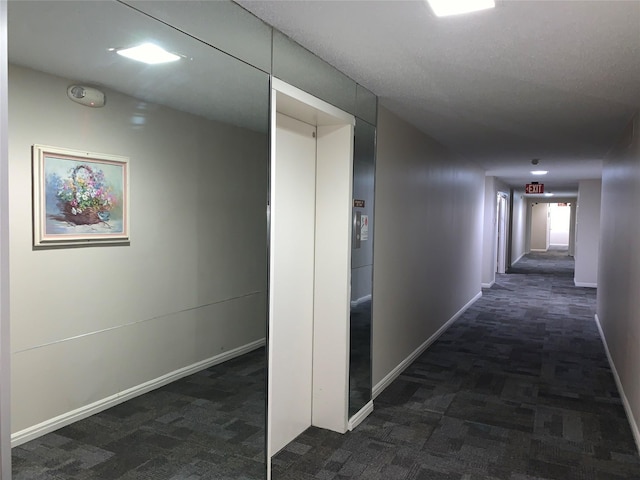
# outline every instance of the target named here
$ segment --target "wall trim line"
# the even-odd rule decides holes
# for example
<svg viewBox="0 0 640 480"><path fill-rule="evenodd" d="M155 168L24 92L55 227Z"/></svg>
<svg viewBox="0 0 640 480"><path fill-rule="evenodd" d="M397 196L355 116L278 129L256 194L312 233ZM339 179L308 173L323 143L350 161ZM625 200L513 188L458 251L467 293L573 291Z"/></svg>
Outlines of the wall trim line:
<svg viewBox="0 0 640 480"><path fill-rule="evenodd" d="M481 283L481 287L484 288L490 288L496 283L495 279L488 283Z"/></svg>
<svg viewBox="0 0 640 480"><path fill-rule="evenodd" d="M366 419L366 417L372 413L374 409L373 400L371 400L353 416L349 419L348 424L348 430L351 431L355 429L360 423Z"/></svg>
<svg viewBox="0 0 640 480"><path fill-rule="evenodd" d="M68 412L17 432L11 434L11 446L15 447L58 429L122 403L190 375L245 354L262 347L266 345L266 340L263 338L258 340L173 371L149 381L143 383L74 410Z"/></svg>
<svg viewBox="0 0 640 480"><path fill-rule="evenodd" d="M400 376L405 369L412 363L436 340L476 301L482 297L482 292L480 291L431 336L421 345L401 362L379 382L373 387L372 396L374 399L396 379Z"/></svg>
<svg viewBox="0 0 640 480"><path fill-rule="evenodd" d="M596 288L597 288L597 283L585 282L580 282L574 279L574 285L577 287Z"/></svg>
<svg viewBox="0 0 640 480"><path fill-rule="evenodd" d="M604 332L602 328L600 320L597 313L594 315L595 321L597 327L605 350L609 365L612 371L618 391L620 395L628 421L629 422L638 452L640 453L640 428L634 416L629 402L627 398L614 362L609 349Z"/></svg>
<svg viewBox="0 0 640 480"><path fill-rule="evenodd" d="M512 266L513 265L522 259L526 254L524 251L516 260L512 262Z"/></svg>

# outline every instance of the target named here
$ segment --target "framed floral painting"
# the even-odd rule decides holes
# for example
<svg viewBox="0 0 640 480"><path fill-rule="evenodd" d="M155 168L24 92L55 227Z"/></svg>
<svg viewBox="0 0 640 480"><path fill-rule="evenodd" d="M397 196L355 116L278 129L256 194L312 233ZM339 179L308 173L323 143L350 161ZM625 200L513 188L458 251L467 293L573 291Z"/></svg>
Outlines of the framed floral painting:
<svg viewBox="0 0 640 480"><path fill-rule="evenodd" d="M34 246L39 247L63 245L75 245L125 243L129 243L129 186L128 157L87 152L41 145L33 145L33 208Z"/></svg>

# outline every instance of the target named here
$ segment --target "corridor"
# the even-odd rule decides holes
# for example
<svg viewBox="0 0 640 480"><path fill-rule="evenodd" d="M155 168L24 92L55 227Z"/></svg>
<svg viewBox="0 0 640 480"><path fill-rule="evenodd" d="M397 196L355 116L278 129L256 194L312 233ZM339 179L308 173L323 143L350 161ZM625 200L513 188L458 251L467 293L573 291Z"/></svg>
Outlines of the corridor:
<svg viewBox="0 0 640 480"><path fill-rule="evenodd" d="M278 480L335 479L410 480L619 480L640 479L640 460L594 319L596 290L573 286L573 259L564 252L552 251L527 255L515 265L511 274L499 275L492 288L483 290L483 296L383 393L374 401L375 411L356 430L343 436L319 429L309 429L274 459L274 478Z"/></svg>

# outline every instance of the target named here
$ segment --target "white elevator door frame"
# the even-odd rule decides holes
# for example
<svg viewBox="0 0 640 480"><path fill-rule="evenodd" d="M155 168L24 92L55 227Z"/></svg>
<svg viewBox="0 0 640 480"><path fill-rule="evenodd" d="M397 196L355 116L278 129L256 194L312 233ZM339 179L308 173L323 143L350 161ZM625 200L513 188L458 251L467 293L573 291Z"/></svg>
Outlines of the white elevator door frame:
<svg viewBox="0 0 640 480"><path fill-rule="evenodd" d="M280 210L271 226L272 234L278 239L271 245L273 261L277 276L271 297L271 310L277 314L278 325L271 330L270 344L278 349L273 356L278 361L271 379L273 390L283 394L276 394L274 400L278 402L272 422L279 427L272 429L272 445L274 454L311 425L312 411L312 370L313 316L315 249L315 214L316 156L316 127L277 112L276 129L277 159L273 173L273 205Z"/></svg>
<svg viewBox="0 0 640 480"><path fill-rule="evenodd" d="M269 296L267 442L268 474L270 479L271 457L311 425L344 433L348 426L348 390L352 199L354 117L314 97L274 78L272 84L270 230Z"/></svg>

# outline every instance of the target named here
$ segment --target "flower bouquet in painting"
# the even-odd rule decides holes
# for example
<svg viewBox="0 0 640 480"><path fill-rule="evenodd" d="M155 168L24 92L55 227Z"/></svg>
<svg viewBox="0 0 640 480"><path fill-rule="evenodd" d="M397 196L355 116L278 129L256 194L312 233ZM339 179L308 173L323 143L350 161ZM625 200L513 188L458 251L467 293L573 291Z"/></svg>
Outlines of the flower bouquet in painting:
<svg viewBox="0 0 640 480"><path fill-rule="evenodd" d="M70 170L68 178L60 179L60 185L56 195L58 202L58 206L67 221L76 225L84 225L95 224L109 221L111 210L115 207L116 203L112 187L106 183L103 171L85 164L81 164Z"/></svg>
<svg viewBox="0 0 640 480"><path fill-rule="evenodd" d="M41 145L33 145L34 246L41 247L48 245L69 245L129 242L128 158L116 155L94 153Z"/></svg>

